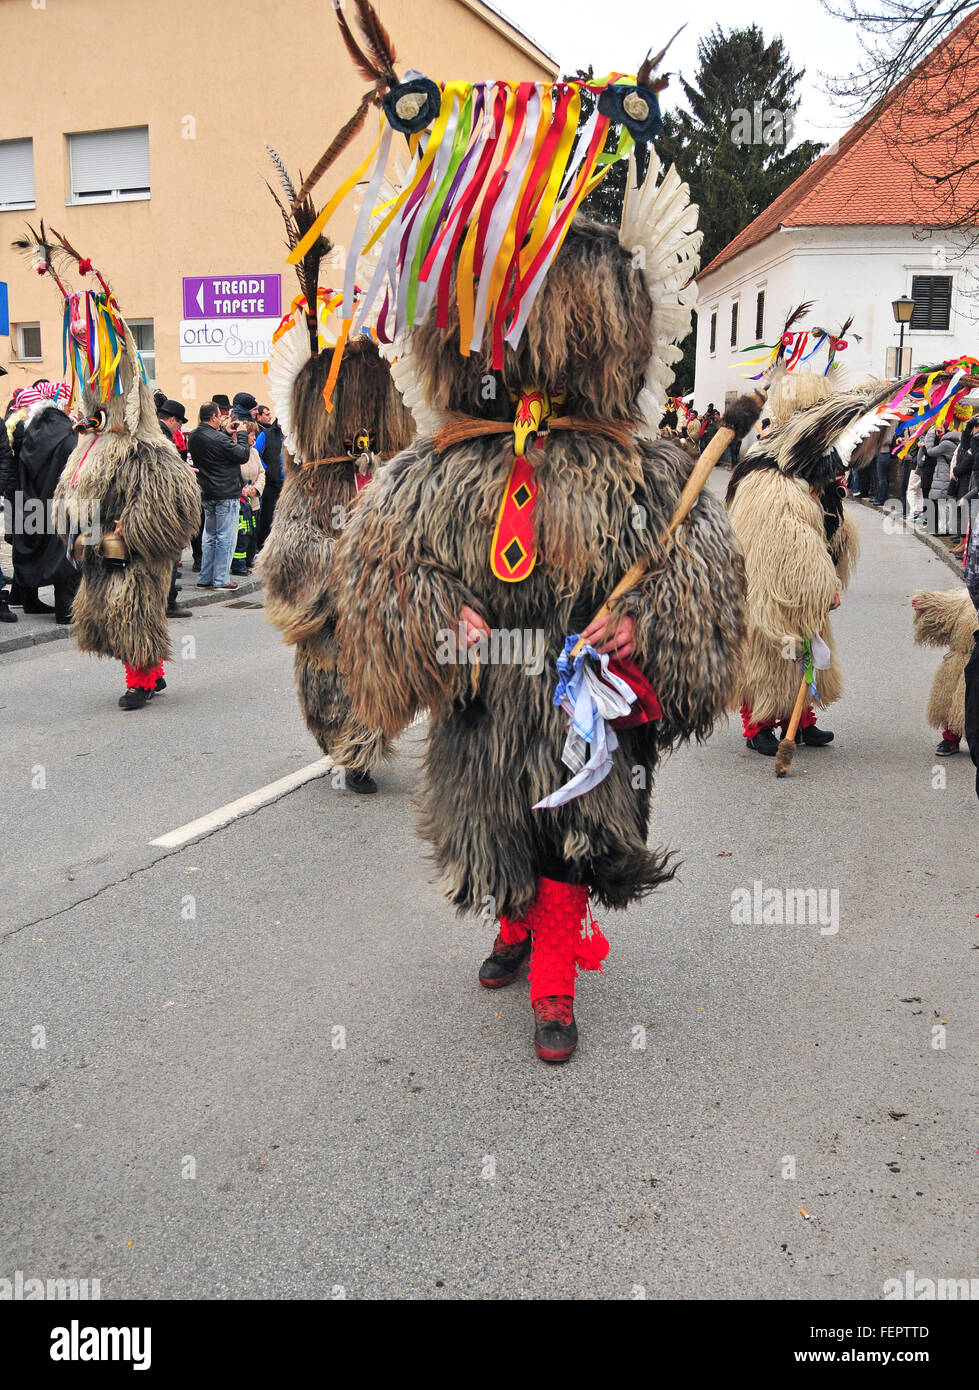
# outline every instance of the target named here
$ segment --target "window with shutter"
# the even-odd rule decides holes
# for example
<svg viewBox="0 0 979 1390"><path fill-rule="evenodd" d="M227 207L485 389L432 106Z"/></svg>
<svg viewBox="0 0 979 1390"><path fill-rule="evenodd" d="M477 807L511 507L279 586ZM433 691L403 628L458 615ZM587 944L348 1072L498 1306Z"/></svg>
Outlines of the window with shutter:
<svg viewBox="0 0 979 1390"><path fill-rule="evenodd" d="M756 306L755 337L759 342L763 339L764 331L765 291L761 290L757 293Z"/></svg>
<svg viewBox="0 0 979 1390"><path fill-rule="evenodd" d="M148 198L150 193L149 144L147 126L111 130L75 133L67 135L69 155L70 195L72 203L117 201Z"/></svg>
<svg viewBox="0 0 979 1390"><path fill-rule="evenodd" d="M710 321L710 333L709 350L712 355L716 352L717 326L717 314L716 311L711 314Z"/></svg>
<svg viewBox="0 0 979 1390"><path fill-rule="evenodd" d="M31 138L0 140L0 209L6 210L31 208L35 206L33 143Z"/></svg>
<svg viewBox="0 0 979 1390"><path fill-rule="evenodd" d="M731 325L730 344L732 348L737 346L738 330L739 301L735 301L732 306L731 315Z"/></svg>
<svg viewBox="0 0 979 1390"><path fill-rule="evenodd" d="M910 323L911 330L948 331L950 326L952 277L948 276L913 276L911 294L915 304Z"/></svg>
<svg viewBox="0 0 979 1390"><path fill-rule="evenodd" d="M17 357L21 360L40 360L42 356L41 334L40 323L21 323L14 326L14 341L16 345Z"/></svg>
<svg viewBox="0 0 979 1390"><path fill-rule="evenodd" d="M129 319L128 323L141 358L146 375L147 383L152 387L156 387L154 320L137 320Z"/></svg>

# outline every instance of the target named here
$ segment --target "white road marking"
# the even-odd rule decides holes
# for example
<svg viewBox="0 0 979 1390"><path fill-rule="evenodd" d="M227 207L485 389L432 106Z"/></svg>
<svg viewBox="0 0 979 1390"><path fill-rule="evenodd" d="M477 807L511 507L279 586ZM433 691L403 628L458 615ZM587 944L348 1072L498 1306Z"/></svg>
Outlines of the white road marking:
<svg viewBox="0 0 979 1390"><path fill-rule="evenodd" d="M156 839L150 842L151 846L174 849L223 827L311 781L325 775L333 766L332 759L325 757L305 767Z"/></svg>

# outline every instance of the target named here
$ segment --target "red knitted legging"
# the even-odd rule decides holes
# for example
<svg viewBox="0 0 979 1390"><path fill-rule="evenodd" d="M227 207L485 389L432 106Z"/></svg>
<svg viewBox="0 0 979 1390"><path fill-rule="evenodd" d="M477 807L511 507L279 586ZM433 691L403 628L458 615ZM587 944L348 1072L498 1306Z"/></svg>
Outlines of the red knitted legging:
<svg viewBox="0 0 979 1390"><path fill-rule="evenodd" d="M126 689L138 689L153 690L158 680L164 676L163 662L151 668L141 668L131 667L128 663L124 663L126 676Z"/></svg>

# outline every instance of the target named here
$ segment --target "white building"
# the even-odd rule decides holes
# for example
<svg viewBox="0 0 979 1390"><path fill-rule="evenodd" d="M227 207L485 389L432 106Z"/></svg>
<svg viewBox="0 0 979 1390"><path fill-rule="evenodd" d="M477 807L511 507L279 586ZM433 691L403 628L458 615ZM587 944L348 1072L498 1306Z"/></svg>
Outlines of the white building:
<svg viewBox="0 0 979 1390"><path fill-rule="evenodd" d="M891 302L902 296L915 300L915 311L903 337L913 368L964 354L979 357L979 297L977 293L977 255L969 233L941 229L951 221L948 196L908 163L908 142L913 132L915 164L932 157L938 173L949 169L949 154L917 143L926 136L920 117L912 130L907 112L927 105L915 102L915 83L934 84L936 77L927 60L908 80L898 112L863 118L712 260L698 275L697 340L694 404L699 411L712 402L718 406L745 388L744 377L754 369L735 369L751 344L776 342L790 310L805 300L813 307L800 323L801 328L823 327L833 333L852 315L847 348L836 357L851 385L866 376L897 375L895 355L900 333ZM960 183L956 194L969 208L979 202L979 178L974 173ZM828 360L825 346L813 356L811 365L822 370ZM952 46L974 17L946 40ZM979 159L979 141L973 136L972 156ZM965 162L958 149L952 163Z"/></svg>

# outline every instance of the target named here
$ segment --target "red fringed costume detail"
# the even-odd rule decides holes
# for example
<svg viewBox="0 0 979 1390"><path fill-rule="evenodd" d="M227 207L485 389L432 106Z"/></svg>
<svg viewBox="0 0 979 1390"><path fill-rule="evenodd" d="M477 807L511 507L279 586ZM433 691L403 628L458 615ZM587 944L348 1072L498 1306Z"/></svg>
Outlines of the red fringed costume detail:
<svg viewBox="0 0 979 1390"><path fill-rule="evenodd" d="M952 743L958 746L961 741L961 735L944 727L941 732L942 739L947 742Z"/></svg>
<svg viewBox="0 0 979 1390"><path fill-rule="evenodd" d="M499 936L506 945L518 945L526 939L530 929L526 922L516 919L511 919L502 915L499 919Z"/></svg>
<svg viewBox="0 0 979 1390"><path fill-rule="evenodd" d="M154 690L157 682L164 674L163 662L152 668L144 669L131 667L128 663L124 663L125 667L127 689L135 689Z"/></svg>
<svg viewBox="0 0 979 1390"><path fill-rule="evenodd" d="M610 945L591 916L588 905L589 891L586 885L569 884L542 877L528 919L533 935L533 947L530 971L530 996L532 1004L539 999L556 996L574 997L577 969L600 970Z"/></svg>
<svg viewBox="0 0 979 1390"><path fill-rule="evenodd" d="M740 710L743 726L744 738L749 739L755 737L760 730L780 726L787 728L790 718L775 718L758 721L753 720L751 707L743 703ZM807 728L816 724L817 716L814 707L810 705L803 709L800 721L800 728Z"/></svg>

